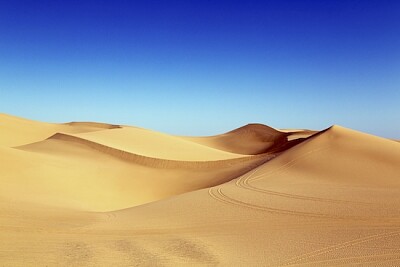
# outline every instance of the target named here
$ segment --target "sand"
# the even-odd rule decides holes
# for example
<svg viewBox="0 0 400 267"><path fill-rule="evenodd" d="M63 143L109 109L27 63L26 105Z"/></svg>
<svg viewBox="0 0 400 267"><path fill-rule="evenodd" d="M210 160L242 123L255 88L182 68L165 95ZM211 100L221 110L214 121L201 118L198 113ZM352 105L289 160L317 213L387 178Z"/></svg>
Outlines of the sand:
<svg viewBox="0 0 400 267"><path fill-rule="evenodd" d="M97 123L78 123L56 124L37 122L2 114L0 121L0 266L177 266L181 265L234 266L400 266L400 143L337 126L333 126L320 132L294 129L278 130L261 124L250 124L224 134L206 137L187 137L173 136L135 127Z"/></svg>

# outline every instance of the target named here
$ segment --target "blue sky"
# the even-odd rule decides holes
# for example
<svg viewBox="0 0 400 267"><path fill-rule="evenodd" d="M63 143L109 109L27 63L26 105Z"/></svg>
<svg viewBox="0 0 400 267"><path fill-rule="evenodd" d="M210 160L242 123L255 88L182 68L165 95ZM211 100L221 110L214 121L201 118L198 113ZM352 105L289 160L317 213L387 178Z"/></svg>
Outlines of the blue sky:
<svg viewBox="0 0 400 267"><path fill-rule="evenodd" d="M0 112L49 122L82 121L99 121L134 125L180 135L209 135L224 132L251 122L263 123L274 127L323 129L333 124L337 124L386 137L400 138L400 1L174 1L0 1Z"/></svg>

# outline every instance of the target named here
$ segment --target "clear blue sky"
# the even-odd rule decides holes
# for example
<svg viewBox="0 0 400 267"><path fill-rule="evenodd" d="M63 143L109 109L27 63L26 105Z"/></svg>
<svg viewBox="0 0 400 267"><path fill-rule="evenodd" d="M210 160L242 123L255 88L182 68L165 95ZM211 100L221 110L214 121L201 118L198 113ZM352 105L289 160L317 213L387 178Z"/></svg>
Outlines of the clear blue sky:
<svg viewBox="0 0 400 267"><path fill-rule="evenodd" d="M136 125L169 133L187 135L209 135L227 131L247 123L256 122L282 127L322 129L337 124L386 137L400 138L400 1L244 1L207 1L203 0L163 1L76 1L72 0L58 1L0 1L0 112L46 121L57 122L84 120Z"/></svg>

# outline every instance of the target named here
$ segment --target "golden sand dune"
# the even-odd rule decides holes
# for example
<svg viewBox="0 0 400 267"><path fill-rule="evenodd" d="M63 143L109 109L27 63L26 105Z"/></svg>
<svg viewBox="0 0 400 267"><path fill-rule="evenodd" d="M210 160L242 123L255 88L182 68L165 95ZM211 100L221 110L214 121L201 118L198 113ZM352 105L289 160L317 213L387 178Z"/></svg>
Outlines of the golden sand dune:
<svg viewBox="0 0 400 267"><path fill-rule="evenodd" d="M266 126L257 125L243 127L223 135L201 138L182 138L166 136L146 130L140 133L127 127L119 129L108 129L86 134L66 133L49 136L17 148L10 148L8 144L21 142L23 134L16 134L16 142L8 136L7 145L0 146L0 266L175 266L180 265L237 266L396 266L400 264L400 143L335 126L306 138L307 131L301 138L290 137L295 131L278 131ZM148 144L135 148L139 141L130 141L129 134L140 139L142 135L152 135L141 139L161 143L179 144L185 152L170 151L171 157ZM177 156L190 155L190 151L204 153L200 160L172 160ZM225 152L260 155L227 158ZM208 153L220 159L206 161ZM27 134L26 125L20 128ZM37 134L41 127L35 124ZM18 123L13 123L14 131Z"/></svg>
<svg viewBox="0 0 400 267"><path fill-rule="evenodd" d="M201 144L221 150L239 154L250 155L254 155L273 151L278 152L286 149L298 143L298 141L294 141L294 139L309 137L310 133L299 130L283 132L262 124L249 124L224 134L214 136L202 137L185 137L185 139ZM296 138L290 138L290 136L298 135L302 134L303 135Z"/></svg>
<svg viewBox="0 0 400 267"><path fill-rule="evenodd" d="M134 154L65 134L56 134L48 139L32 144L5 151L1 154L1 158L5 165L0 171L4 178L1 182L7 184L2 195L7 195L27 201L92 211L105 211L125 208L161 199L170 196L223 183L237 177L238 173L244 173L269 159L273 155L260 155L227 160L209 161L180 161L157 159Z"/></svg>
<svg viewBox="0 0 400 267"><path fill-rule="evenodd" d="M148 130L135 127L123 127L107 131L103 131L83 133L75 135L76 136L96 143L103 144L107 146L145 156L165 159L191 161L205 161L227 159L243 157L243 155L231 153L206 146L185 140L181 138Z"/></svg>

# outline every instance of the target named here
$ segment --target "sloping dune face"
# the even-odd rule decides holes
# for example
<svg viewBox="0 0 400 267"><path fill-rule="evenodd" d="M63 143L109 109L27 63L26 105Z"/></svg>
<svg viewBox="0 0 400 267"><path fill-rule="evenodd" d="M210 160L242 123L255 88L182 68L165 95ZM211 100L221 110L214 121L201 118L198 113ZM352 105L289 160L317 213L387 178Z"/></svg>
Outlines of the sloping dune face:
<svg viewBox="0 0 400 267"><path fill-rule="evenodd" d="M10 133L20 130L14 137L6 134L0 148L0 266L174 266L178 265L235 266L374 266L379 265L396 266L400 264L400 143L335 126L311 136L311 131L279 131L264 125L249 125L215 137L193 138L169 136L138 128L98 123L47 124L22 121L18 122L3 115L1 127Z"/></svg>

